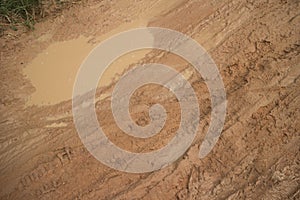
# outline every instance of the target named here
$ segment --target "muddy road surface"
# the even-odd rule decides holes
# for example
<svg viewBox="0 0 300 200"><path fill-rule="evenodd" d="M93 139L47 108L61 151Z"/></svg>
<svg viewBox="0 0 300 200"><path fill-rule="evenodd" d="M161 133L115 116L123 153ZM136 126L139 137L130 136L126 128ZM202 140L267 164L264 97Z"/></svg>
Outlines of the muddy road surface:
<svg viewBox="0 0 300 200"><path fill-rule="evenodd" d="M64 10L56 17L49 17L35 26L35 30L27 33L6 32L0 39L0 178L0 199L159 199L183 199L300 199L300 164L300 109L300 2L296 0L229 0L225 1L183 0L168 1L164 0L142 1L137 0L111 1L88 0ZM147 49L129 53L115 60L100 81L95 100L95 104L98 120L109 139L120 148L137 153L148 152L162 148L171 140L180 123L180 106L174 95L163 87L153 84L143 86L133 94L130 103L130 110L132 118L137 124L143 126L149 123L148 106L156 101L164 106L168 117L165 125L160 133L148 139L135 138L123 133L116 123L110 107L112 90L122 74L136 65L155 62L171 66L184 75L195 91L198 98L201 117L196 138L186 152L174 162L160 170L146 173L126 173L107 167L92 156L85 147L79 137L74 125L72 111L72 91L77 71L89 52L102 41L117 33L135 28L148 26L169 28L186 34L202 45L215 61L223 80L227 97L227 108L225 124L220 138L211 152L201 160L198 156L200 146L208 129L211 117L211 102L208 89L203 78L189 63L175 55L164 51Z"/></svg>

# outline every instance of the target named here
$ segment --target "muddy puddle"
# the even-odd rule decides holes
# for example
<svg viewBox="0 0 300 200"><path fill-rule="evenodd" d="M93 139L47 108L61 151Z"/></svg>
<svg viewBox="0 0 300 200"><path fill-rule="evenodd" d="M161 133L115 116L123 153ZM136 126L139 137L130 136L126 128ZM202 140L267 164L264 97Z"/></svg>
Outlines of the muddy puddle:
<svg viewBox="0 0 300 200"><path fill-rule="evenodd" d="M28 99L26 104L29 106L32 105L52 105L72 98L72 92L76 74L81 64L91 51L94 48L101 42L116 34L133 28L146 27L148 23L153 17L168 11L171 7L175 7L181 3L176 1L172 2L159 1L150 5L147 9L142 8L141 12L136 12L135 20L122 24L106 33L92 38L80 37L76 39L62 42L52 43L47 49L43 51L24 68L24 75L29 79L36 90ZM146 55L151 50L145 50L127 54L119 58L108 67L98 85L108 85L116 74L121 73L130 65L136 63ZM52 37L48 35L45 39L46 41Z"/></svg>
<svg viewBox="0 0 300 200"><path fill-rule="evenodd" d="M92 38L79 37L77 39L55 43L50 45L49 47L39 54L25 67L24 72L25 76L29 79L36 90L27 100L27 105L49 105L56 104L63 101L70 100L72 96L73 85L76 78L76 75L83 61L96 46L102 41L118 33L131 27L141 27L145 25L145 23L139 21L126 26L122 26L98 38L94 38L92 39L93 43L89 42ZM139 51L131 52L116 59L105 71L99 82L98 87L102 86L109 85L115 76L121 73L129 66L136 63L146 55L151 50L141 50Z"/></svg>

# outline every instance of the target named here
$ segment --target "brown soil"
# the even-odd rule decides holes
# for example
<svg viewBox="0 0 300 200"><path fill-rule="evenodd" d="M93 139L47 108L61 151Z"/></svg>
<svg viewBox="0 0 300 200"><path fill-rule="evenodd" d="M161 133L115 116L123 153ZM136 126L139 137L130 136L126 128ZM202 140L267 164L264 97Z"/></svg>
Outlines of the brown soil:
<svg viewBox="0 0 300 200"><path fill-rule="evenodd" d="M89 0L62 11L60 16L50 18L37 24L33 32L21 33L8 32L1 38L0 61L0 96L0 199L300 199L300 148L300 106L300 2L296 0L239 0L221 1L187 0L165 1L161 0L145 1L130 0L124 1L109 1ZM170 28L184 33L196 40L208 51L217 64L225 85L228 103L226 122L222 135L211 153L203 159L198 158L199 147L206 133L210 119L210 101L207 88L202 78L183 60L171 54L154 50L150 52L136 52L138 60L133 58L132 63L158 62L172 66L183 73L188 79L197 93L202 116L198 135L189 149L178 161L156 172L141 174L131 174L117 171L107 167L95 159L86 149L80 140L73 124L71 96L68 92L72 85L59 88L61 84L68 84L68 77L61 76L56 81L56 76L64 67L58 60L44 64L53 67L52 73L34 67L34 63L43 58L43 54L53 48L63 48L60 44L64 41L69 42L84 38L89 39L82 45L94 45L106 38L121 31L140 26L154 26ZM145 152L154 150L163 146L172 138L180 120L178 103L172 94L155 85L145 86L134 94L131 104L131 114L138 124L142 125L148 122L147 109L142 105L157 101L164 105L168 113L168 121L162 132L149 140L135 139L123 134L114 121L110 108L110 97L115 81L109 84L107 79L98 92L96 105L99 122L108 133L108 137L121 148L136 152ZM44 88L33 74L40 70L38 74L49 82ZM131 66L127 59L123 64L118 73ZM63 74L71 74L81 63L75 63L70 73L67 71ZM55 98L49 98L58 94L66 95ZM82 53L88 52L89 48L85 48ZM73 57L65 57L66 62ZM112 69L111 75L118 72ZM50 100L45 103L45 98Z"/></svg>

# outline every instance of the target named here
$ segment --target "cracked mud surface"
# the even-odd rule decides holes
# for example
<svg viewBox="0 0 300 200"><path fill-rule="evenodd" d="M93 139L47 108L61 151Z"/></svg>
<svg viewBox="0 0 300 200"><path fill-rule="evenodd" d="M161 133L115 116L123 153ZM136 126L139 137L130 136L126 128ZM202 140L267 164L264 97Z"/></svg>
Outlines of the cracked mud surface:
<svg viewBox="0 0 300 200"><path fill-rule="evenodd" d="M147 1L107 1L89 0L63 11L60 16L38 23L35 31L18 35L8 34L0 38L1 44L0 93L0 199L245 199L300 199L299 185L300 141L300 78L300 2L296 0L271 0L253 1L249 0L211 1L176 0L171 3L161 0ZM89 44L96 44L104 38L118 32L140 26L155 26L169 28L185 33L200 43L210 54L215 61L222 76L226 90L228 103L226 121L222 135L211 153L203 159L198 158L199 147L207 131L210 119L210 101L208 91L202 78L188 63L172 54L155 50L148 52L138 61L142 63L157 62L172 66L186 76L198 95L201 114L201 120L197 136L192 145L184 155L174 163L156 172L141 174L129 174L109 168L97 161L83 146L74 127L72 113L72 103L69 97L53 104L37 105L27 105L28 100L38 89L29 78L24 75L24 70L39 54L53 44L76 39L81 36L89 39ZM167 109L168 119L162 132L148 140L132 138L123 133L114 122L110 107L110 96L116 80L107 86L99 88L96 99L98 119L110 139L121 148L136 152L146 152L161 148L172 138L180 120L180 108L173 94L155 85L149 85L141 88L133 95L130 108L133 119L140 125L148 124L149 120L145 106L152 102L160 102ZM48 79L55 81L55 76Z"/></svg>

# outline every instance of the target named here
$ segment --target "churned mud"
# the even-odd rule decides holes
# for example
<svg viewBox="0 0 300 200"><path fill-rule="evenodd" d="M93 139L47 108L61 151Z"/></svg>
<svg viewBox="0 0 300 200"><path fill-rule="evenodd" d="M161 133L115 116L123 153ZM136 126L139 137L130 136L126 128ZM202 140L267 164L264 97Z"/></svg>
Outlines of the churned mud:
<svg viewBox="0 0 300 200"><path fill-rule="evenodd" d="M201 199L300 199L300 165L300 109L300 2L296 0L268 0L254 1L250 0L208 1L181 0L167 1L162 0L140 1L135 0L115 1L86 0L62 11L58 17L50 17L37 24L34 31L26 33L7 32L0 39L0 199ZM201 120L198 133L192 145L184 155L175 162L158 171L141 174L132 174L118 171L110 168L97 161L85 148L79 138L73 122L72 109L72 90L77 71L81 63L96 45L115 34L129 29L147 26L165 27L182 32L199 42L211 55L218 67L224 82L228 103L226 120L223 132L212 152L202 160L198 158L199 147L209 127L211 109L208 90L202 77L184 60L172 54L156 50L147 50L132 52L117 59L108 69L99 83L95 103L99 122L110 140L121 148L135 152L147 152L161 148L171 139L180 122L180 107L174 95L162 87L155 85L144 86L135 92L130 103L131 114L136 123L143 126L149 122L147 105L155 102L161 103L166 109L168 117L165 127L160 133L148 139L137 139L124 134L116 125L110 107L113 88L118 79L126 70L138 64L154 62L169 65L180 71L191 84L196 92L201 112Z"/></svg>

